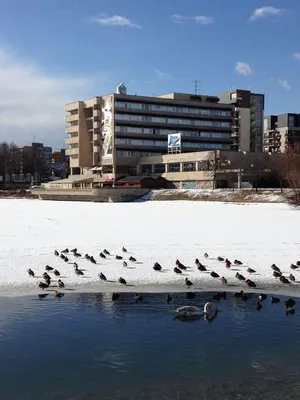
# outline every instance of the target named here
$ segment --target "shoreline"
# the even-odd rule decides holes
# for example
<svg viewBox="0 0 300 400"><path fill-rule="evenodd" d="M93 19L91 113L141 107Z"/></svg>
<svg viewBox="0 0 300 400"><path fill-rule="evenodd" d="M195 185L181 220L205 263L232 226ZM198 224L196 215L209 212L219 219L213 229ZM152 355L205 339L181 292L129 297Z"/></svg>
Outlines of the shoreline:
<svg viewBox="0 0 300 400"><path fill-rule="evenodd" d="M183 285L169 284L155 285L135 285L121 286L117 283L100 284L96 285L87 285L83 284L75 285L61 289L57 287L51 287L48 289L43 291L36 287L24 285L7 287L5 286L0 286L0 298L15 298L31 296L36 296L43 293L47 293L51 294L56 290L57 290L66 294L94 294L101 293L105 294L110 293L147 293L152 294L183 293L192 292L196 293L213 292L223 292L232 293L239 292L242 290L246 293L262 293L286 296L300 297L300 292L298 286L292 285L288 287L280 285L262 284L255 288L250 288L237 284L225 286L215 285L199 284L196 282L191 290Z"/></svg>

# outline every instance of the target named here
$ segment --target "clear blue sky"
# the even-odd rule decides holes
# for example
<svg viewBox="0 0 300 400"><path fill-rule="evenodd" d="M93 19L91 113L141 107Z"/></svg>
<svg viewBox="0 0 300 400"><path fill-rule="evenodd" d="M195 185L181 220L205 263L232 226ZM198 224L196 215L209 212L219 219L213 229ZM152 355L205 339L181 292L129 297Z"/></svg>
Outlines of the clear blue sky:
<svg viewBox="0 0 300 400"><path fill-rule="evenodd" d="M268 2L257 0L151 0L34 0L0 0L0 140L15 140L19 144L34 140L42 140L55 147L62 146L64 138L64 102L113 92L119 82L124 81L130 93L146 95L159 94L172 91L193 92L193 80L199 80L199 93L215 95L230 88L242 88L266 94L266 113L300 112L298 99L300 91L300 43L299 36L300 0L275 0Z"/></svg>

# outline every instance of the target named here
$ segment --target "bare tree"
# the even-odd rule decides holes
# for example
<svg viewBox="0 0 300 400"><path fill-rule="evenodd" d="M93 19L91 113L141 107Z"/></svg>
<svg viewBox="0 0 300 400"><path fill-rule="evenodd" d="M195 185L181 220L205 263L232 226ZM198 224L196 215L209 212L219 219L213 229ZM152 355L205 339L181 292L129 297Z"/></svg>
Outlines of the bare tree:
<svg viewBox="0 0 300 400"><path fill-rule="evenodd" d="M300 145L296 144L295 146L289 146L285 153L281 154L279 162L279 167L281 178L286 182L288 186L292 191L292 196L289 197L289 200L294 204L300 205Z"/></svg>
<svg viewBox="0 0 300 400"><path fill-rule="evenodd" d="M213 182L213 190L216 189L217 183L217 178L219 173L224 170L228 169L229 162L225 157L221 157L220 153L218 150L214 150L208 154L207 159L207 168L209 172L209 174Z"/></svg>

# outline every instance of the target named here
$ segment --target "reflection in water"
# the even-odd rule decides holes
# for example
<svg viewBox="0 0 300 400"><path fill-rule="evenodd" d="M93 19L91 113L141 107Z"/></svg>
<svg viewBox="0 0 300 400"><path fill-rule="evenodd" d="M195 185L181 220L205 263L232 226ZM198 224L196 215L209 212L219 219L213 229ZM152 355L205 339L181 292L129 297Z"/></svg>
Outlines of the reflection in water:
<svg viewBox="0 0 300 400"><path fill-rule="evenodd" d="M11 299L2 299L2 309L6 311L0 314L1 390L0 399L62 399L104 399L208 399L212 400L233 399L297 399L300 387L298 381L300 354L296 350L300 343L300 321L298 315L285 316L284 302L272 305L269 299L263 302L263 309L258 313L256 309L257 296L253 295L246 303L228 296L228 300L221 300L218 304L219 311L212 320L206 321L203 317L178 323L174 310L183 305L193 305L203 309L204 304L212 299L212 293L198 293L194 299L187 299L184 294L172 294L172 303L166 304L166 294L145 294L143 302L135 303L133 294L123 293L118 300L112 301L111 294L69 294L60 300L50 296L42 300L30 297ZM18 385L14 384L17 376Z"/></svg>

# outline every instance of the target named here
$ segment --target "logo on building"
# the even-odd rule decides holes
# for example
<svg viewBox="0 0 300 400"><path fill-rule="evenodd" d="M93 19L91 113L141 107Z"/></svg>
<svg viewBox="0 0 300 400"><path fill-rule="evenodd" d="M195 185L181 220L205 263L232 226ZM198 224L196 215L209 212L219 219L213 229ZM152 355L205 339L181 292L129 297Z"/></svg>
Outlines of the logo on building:
<svg viewBox="0 0 300 400"><path fill-rule="evenodd" d="M180 133L176 133L174 134L169 134L168 137L168 148L174 148L176 149L181 147L181 135Z"/></svg>

